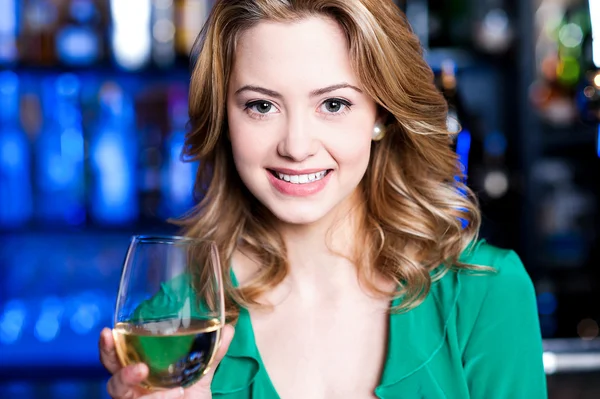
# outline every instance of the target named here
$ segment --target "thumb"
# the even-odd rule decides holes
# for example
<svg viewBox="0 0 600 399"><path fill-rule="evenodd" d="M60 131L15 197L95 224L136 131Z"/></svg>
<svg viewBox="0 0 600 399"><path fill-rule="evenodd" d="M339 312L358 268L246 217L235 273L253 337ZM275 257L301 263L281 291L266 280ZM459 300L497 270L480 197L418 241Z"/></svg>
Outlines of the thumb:
<svg viewBox="0 0 600 399"><path fill-rule="evenodd" d="M188 398L205 398L198 395L210 395L211 384L215 371L220 362L226 354L234 335L234 327L230 325L224 325L222 332L221 343L213 361L210 366L210 370L194 385L185 390L185 397ZM210 396L205 397L210 398Z"/></svg>

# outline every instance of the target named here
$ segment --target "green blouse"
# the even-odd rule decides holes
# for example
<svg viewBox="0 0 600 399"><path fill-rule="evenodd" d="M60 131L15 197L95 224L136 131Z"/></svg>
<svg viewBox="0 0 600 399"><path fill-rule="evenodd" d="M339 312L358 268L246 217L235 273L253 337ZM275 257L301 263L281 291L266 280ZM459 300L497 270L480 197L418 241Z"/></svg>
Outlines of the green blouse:
<svg viewBox="0 0 600 399"><path fill-rule="evenodd" d="M476 275L466 271L450 272L432 285L430 293L422 304L406 313L390 315L387 354L381 379L374 393L380 399L446 398L509 399L525 398L530 399L547 398L545 376L542 359L542 344L533 285L519 257L512 251L497 248L481 240L460 256L462 262L493 267L498 272ZM241 308L235 334L226 355L218 367L212 383L214 398L231 399L275 399L279 397L262 362L255 340L248 310ZM400 299L394 301L392 305L398 305Z"/></svg>

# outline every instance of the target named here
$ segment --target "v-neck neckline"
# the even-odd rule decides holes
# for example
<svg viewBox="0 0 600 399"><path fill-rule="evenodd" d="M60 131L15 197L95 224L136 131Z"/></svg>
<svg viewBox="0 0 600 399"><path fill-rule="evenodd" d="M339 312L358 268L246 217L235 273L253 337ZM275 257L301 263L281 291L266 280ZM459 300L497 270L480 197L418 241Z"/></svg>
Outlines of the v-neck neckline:
<svg viewBox="0 0 600 399"><path fill-rule="evenodd" d="M243 340L246 344L253 346L244 348L248 354L252 354L257 363L259 368L263 371L266 381L271 391L277 398L281 398L274 384L264 363L258 347L254 328L249 310L243 307L239 307L239 312L236 330L241 329L245 334L245 339ZM394 314L389 313L387 317L387 337L385 358L381 375L378 383L373 392L377 397L381 397L377 393L380 388L384 385L383 380L387 370L390 357L390 343L393 332L392 327ZM231 266L230 273L234 287L238 287L239 283ZM391 301L391 307L399 305L400 299L396 298ZM238 350L243 348L234 348Z"/></svg>
<svg viewBox="0 0 600 399"><path fill-rule="evenodd" d="M426 298L416 307L404 313L389 313L388 318L388 338L386 355L379 383L374 392L377 397L383 399L397 398L406 388L410 376L417 373L429 363L444 345L449 321L454 315L461 289L461 271L451 271L435 282ZM216 373L213 383L219 392L225 393L246 389L252 385L258 374L262 372L263 383L268 384L270 395L280 398L262 360L257 346L250 314L247 309L240 307L236 332L226 355L221 364L224 369L222 373ZM471 244L467 250L460 257L460 262L473 263L472 258L478 251L481 245L485 244L485 239ZM234 288L239 286L232 267L230 273ZM403 301L402 297L392 300L392 306L397 306Z"/></svg>

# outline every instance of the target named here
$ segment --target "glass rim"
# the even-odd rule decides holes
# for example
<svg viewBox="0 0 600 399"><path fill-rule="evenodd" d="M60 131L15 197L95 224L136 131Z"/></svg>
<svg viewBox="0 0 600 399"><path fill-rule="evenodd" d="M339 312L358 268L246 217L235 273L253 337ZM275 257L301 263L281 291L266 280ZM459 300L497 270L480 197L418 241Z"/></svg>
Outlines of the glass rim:
<svg viewBox="0 0 600 399"><path fill-rule="evenodd" d="M215 242L211 240L201 239L190 237L176 235L146 234L140 234L138 235L132 235L131 241L136 243L159 244L163 244L174 245L180 243L188 243L192 244L197 243L202 243L215 244Z"/></svg>

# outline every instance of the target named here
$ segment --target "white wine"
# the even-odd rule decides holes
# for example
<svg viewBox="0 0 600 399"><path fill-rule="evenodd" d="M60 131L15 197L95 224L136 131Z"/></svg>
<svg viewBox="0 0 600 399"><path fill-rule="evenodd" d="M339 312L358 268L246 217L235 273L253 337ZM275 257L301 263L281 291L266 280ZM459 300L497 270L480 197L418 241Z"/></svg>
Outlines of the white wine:
<svg viewBox="0 0 600 399"><path fill-rule="evenodd" d="M207 372L219 346L222 326L218 319L193 319L183 324L180 319L168 319L137 324L131 323L117 323L113 331L117 353L122 365L126 366L131 364L144 363L149 367L149 375L142 385L150 389L168 389L178 387L186 387L195 383Z"/></svg>

